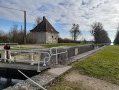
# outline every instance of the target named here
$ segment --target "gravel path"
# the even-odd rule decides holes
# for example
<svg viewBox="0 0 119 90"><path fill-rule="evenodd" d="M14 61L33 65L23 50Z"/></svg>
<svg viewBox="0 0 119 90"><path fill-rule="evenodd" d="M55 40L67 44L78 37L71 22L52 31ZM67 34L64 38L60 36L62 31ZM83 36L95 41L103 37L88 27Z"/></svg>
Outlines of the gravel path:
<svg viewBox="0 0 119 90"><path fill-rule="evenodd" d="M73 82L77 82L81 84L81 86L82 90L119 90L119 86L105 81L103 80L98 79L91 77L85 76L87 75L82 75L77 72L71 72L71 73L66 75L65 79L68 81Z"/></svg>

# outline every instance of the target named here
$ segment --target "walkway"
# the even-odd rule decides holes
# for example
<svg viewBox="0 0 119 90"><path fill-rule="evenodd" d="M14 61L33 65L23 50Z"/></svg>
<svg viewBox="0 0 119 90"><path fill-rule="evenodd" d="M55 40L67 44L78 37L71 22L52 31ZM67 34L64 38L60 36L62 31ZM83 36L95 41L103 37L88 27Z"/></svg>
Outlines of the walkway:
<svg viewBox="0 0 119 90"><path fill-rule="evenodd" d="M27 70L37 71L38 67L38 64L33 65L22 63L10 63L0 62L0 68L5 68L14 69ZM45 66L41 66L39 67L40 71L43 71L51 67L49 66L47 66L43 67Z"/></svg>
<svg viewBox="0 0 119 90"><path fill-rule="evenodd" d="M81 90L119 90L119 86L105 81L103 80L98 79L84 75L82 75L77 72L70 72L72 73L68 73L65 77L65 80L69 82L75 82L79 84L80 84L80 86Z"/></svg>

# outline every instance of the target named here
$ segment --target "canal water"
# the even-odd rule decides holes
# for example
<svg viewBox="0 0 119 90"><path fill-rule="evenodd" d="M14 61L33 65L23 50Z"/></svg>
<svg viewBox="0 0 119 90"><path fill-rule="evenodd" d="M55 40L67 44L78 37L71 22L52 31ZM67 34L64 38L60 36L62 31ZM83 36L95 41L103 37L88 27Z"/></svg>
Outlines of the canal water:
<svg viewBox="0 0 119 90"><path fill-rule="evenodd" d="M6 78L0 77L0 90L2 90L10 86L12 86L21 81L22 81L24 80L16 79ZM0 73L1 73L1 72L0 71Z"/></svg>
<svg viewBox="0 0 119 90"><path fill-rule="evenodd" d="M6 69L0 68L0 90L2 90L10 86L12 86L18 83L19 82L20 82L26 79L26 78L17 71L17 69ZM29 71L24 70L20 70L29 77L31 77L35 75L40 74L36 71L34 71L28 70Z"/></svg>
<svg viewBox="0 0 119 90"><path fill-rule="evenodd" d="M112 45L114 45L113 41L111 44Z"/></svg>

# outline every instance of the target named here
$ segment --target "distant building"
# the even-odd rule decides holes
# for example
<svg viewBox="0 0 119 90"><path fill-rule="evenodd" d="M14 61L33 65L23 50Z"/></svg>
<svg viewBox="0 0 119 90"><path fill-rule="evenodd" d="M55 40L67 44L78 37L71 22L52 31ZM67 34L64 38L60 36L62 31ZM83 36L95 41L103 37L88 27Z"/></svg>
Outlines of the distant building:
<svg viewBox="0 0 119 90"><path fill-rule="evenodd" d="M43 18L42 22L37 25L34 29L30 30L30 36L32 36L32 38L36 40L36 43L43 44L57 44L58 42L58 34L59 32L54 29L54 28L48 21L45 17L44 15Z"/></svg>

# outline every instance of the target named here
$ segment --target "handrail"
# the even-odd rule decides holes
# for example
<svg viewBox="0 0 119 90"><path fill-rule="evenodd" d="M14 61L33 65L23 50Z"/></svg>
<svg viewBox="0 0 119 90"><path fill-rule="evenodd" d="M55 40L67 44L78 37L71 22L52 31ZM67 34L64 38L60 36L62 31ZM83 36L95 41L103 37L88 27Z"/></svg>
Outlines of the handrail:
<svg viewBox="0 0 119 90"><path fill-rule="evenodd" d="M40 68L40 63L43 63L43 66L46 66L46 62L47 63L51 61L51 57L54 56L56 56L56 64L58 64L58 55L60 54L67 53L66 55L68 55L67 50L65 47L66 50L61 52L58 52L58 49L62 47L55 47L48 49L49 50L43 49L43 52L41 48L41 51L37 51L36 49L36 51L34 50L5 50L4 54L5 52L4 56L5 55L4 61L6 62L6 60L11 61L23 61L23 62L27 61L25 62L29 61L31 65L34 65L34 63L37 63L38 65L37 71L40 72L39 66ZM34 61L34 57L33 54L32 55L31 59L29 60L25 60L15 59L11 59L11 54L10 53L12 52L16 53L17 54L18 53L18 54L23 52L23 53L38 53L43 54L41 53L46 54L48 55L42 59L44 60L41 61L37 60L39 61ZM8 60L6 56L6 51L10 51L9 52L10 57ZM53 48L55 51L55 53L52 52ZM66 56L67 58L69 57L67 56ZM0 58L0 59L4 59L2 58ZM16 52L14 51L17 51L17 53ZM44 51L45 50L47 51Z"/></svg>
<svg viewBox="0 0 119 90"><path fill-rule="evenodd" d="M13 45L18 45L18 43L0 43L0 45L7 45L5 44L10 45L10 44Z"/></svg>
<svg viewBox="0 0 119 90"><path fill-rule="evenodd" d="M42 86L34 81L22 72L23 71L18 70L19 74L20 73L30 81L34 84L43 89L44 90L48 90L46 89Z"/></svg>

